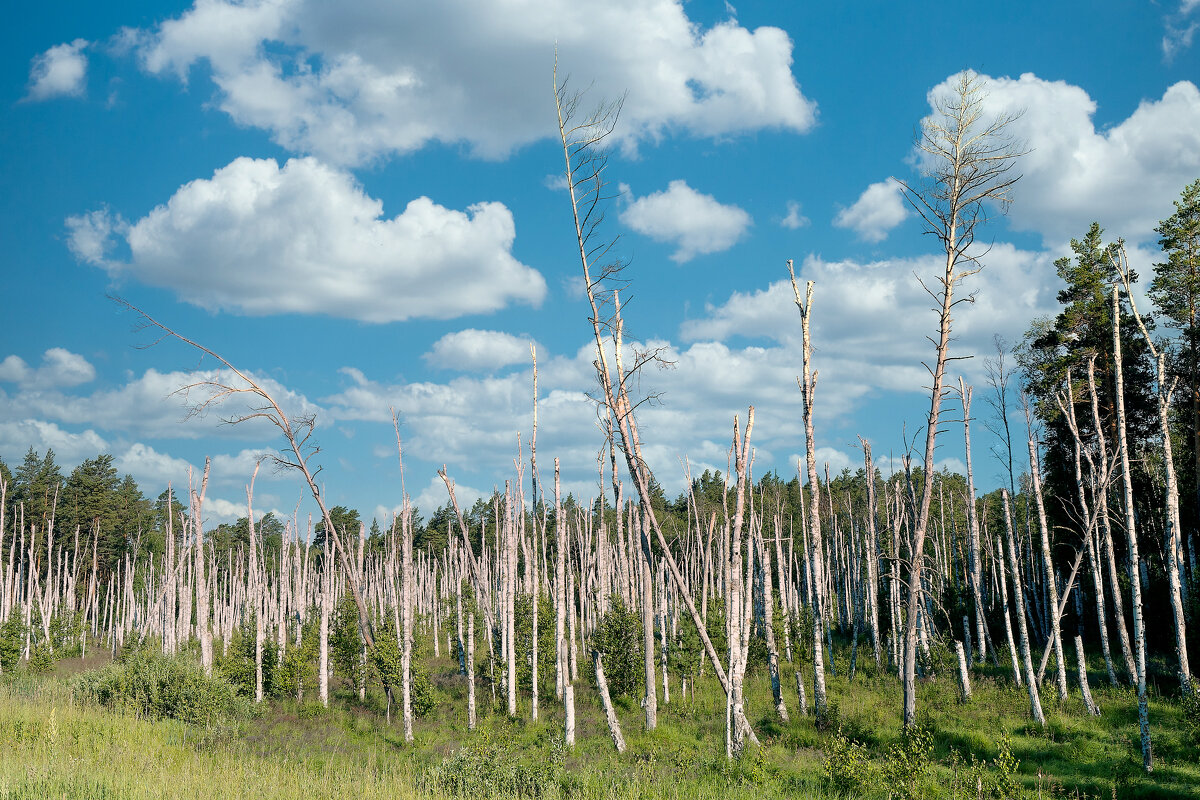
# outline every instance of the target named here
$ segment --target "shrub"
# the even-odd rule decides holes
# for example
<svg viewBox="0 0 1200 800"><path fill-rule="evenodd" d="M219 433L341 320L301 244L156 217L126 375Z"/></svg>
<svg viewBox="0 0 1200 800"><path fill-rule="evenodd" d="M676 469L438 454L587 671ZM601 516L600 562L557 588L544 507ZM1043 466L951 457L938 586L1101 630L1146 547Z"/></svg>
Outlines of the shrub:
<svg viewBox="0 0 1200 800"><path fill-rule="evenodd" d="M540 797L552 793L559 788L561 773L561 758L544 758L540 752L527 760L520 755L497 746L484 731L477 740L463 746L442 761L433 771L434 782L445 792L462 797Z"/></svg>
<svg viewBox="0 0 1200 800"><path fill-rule="evenodd" d="M590 644L602 654L605 675L611 697L640 698L644 692L645 669L642 646L642 623L637 613L627 608L621 598L615 594L611 597L609 611L603 616L592 636ZM594 671L589 671L594 684Z"/></svg>
<svg viewBox="0 0 1200 800"><path fill-rule="evenodd" d="M922 796L924 779L931 766L932 744L932 736L927 728L920 726L914 726L904 729L899 740L889 747L883 770L883 778L890 791L903 800L916 800Z"/></svg>
<svg viewBox="0 0 1200 800"><path fill-rule="evenodd" d="M172 718L195 724L216 726L249 716L252 710L250 704L238 696L236 688L220 675L206 676L198 663L184 656L164 656L152 650L136 649L122 654L121 660L101 669L80 674L71 681L72 696L79 700L96 702L107 707L128 707L140 716L151 718Z"/></svg>
<svg viewBox="0 0 1200 800"><path fill-rule="evenodd" d="M831 786L837 791L849 794L860 794L870 786L873 778L873 769L864 745L846 736L839 728L830 741L823 766L823 774Z"/></svg>
<svg viewBox="0 0 1200 800"><path fill-rule="evenodd" d="M354 689L365 684L366 666L362 659L363 642L359 628L359 616L357 606L348 591L339 601L331 618L330 639L330 657L335 673L341 675Z"/></svg>
<svg viewBox="0 0 1200 800"><path fill-rule="evenodd" d="M55 655L53 649L48 641L42 641L33 647L31 651L28 663L28 667L30 671L36 674L47 674L53 671L55 663Z"/></svg>
<svg viewBox="0 0 1200 800"><path fill-rule="evenodd" d="M0 669L7 673L15 669L19 661L24 646L25 628L18 614L13 614L0 628Z"/></svg>
<svg viewBox="0 0 1200 800"><path fill-rule="evenodd" d="M372 663L381 677L392 689L394 702L398 703L402 702L402 671L401 648L393 627L389 625L383 625L377 630L374 647L371 653ZM426 672L418 667L417 650L414 644L410 669L412 681L410 697L414 714L418 717L424 717L437 706L437 696Z"/></svg>
<svg viewBox="0 0 1200 800"><path fill-rule="evenodd" d="M523 690L532 691L532 619L533 599L531 594L518 594L515 600L515 644L518 686ZM555 632L554 611L547 597L543 596L539 598L538 614L539 676L539 697L546 697L547 687L553 687L555 658Z"/></svg>
<svg viewBox="0 0 1200 800"><path fill-rule="evenodd" d="M1200 745L1200 689L1196 689L1196 678L1192 677L1193 687L1192 691L1181 698L1182 721L1186 739L1193 745Z"/></svg>
<svg viewBox="0 0 1200 800"><path fill-rule="evenodd" d="M255 620L252 614L243 626L234 631L228 651L226 655L215 659L215 666L220 675L233 685L240 696L253 699L255 692L256 677L255 670ZM269 697L279 695L278 649L276 641L268 634L264 636L262 662L264 696Z"/></svg>

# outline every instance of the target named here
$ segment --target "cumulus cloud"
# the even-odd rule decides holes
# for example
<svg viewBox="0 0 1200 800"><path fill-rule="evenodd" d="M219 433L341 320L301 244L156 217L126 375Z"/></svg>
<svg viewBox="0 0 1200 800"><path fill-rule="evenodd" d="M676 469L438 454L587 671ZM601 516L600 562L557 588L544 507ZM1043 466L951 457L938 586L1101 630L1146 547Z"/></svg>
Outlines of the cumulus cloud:
<svg viewBox="0 0 1200 800"><path fill-rule="evenodd" d="M214 380L237 387L241 381L229 371L208 370L163 372L151 369L119 386L99 388L88 394L70 394L57 389L27 389L10 394L0 393L0 418L37 417L67 424L88 424L106 431L120 431L140 437L176 439L194 439L212 436L227 438L245 437L274 442L278 432L268 421L253 419L239 425L226 425L222 420L241 417L253 411L253 405L238 394L198 416L189 418L189 408L194 408L212 395L202 385L189 392L180 392L181 387ZM252 373L254 380L274 397L289 415L317 413L320 409L301 395L289 390L270 377Z"/></svg>
<svg viewBox="0 0 1200 800"><path fill-rule="evenodd" d="M19 462L31 446L41 454L48 448L54 450L57 462L61 464L74 464L109 450L109 443L91 427L79 433L69 431L52 422L33 418L0 420L0 450L9 460L10 465Z"/></svg>
<svg viewBox="0 0 1200 800"><path fill-rule="evenodd" d="M988 114L1024 112L1011 128L1018 145L1028 150L1014 168L1023 176L1014 188L1010 219L1014 228L1040 233L1049 247L1059 247L1073 237L1084 235L1092 221L1099 221L1114 238L1123 237L1132 243L1152 241L1157 222L1173 213L1172 203L1184 186L1200 174L1200 90L1189 80L1168 87L1159 99L1144 99L1126 119L1098 129L1095 124L1096 102L1081 88L1062 81L1048 81L1027 72L1018 78L987 78L985 109ZM930 101L949 92L956 78L952 76L929 92Z"/></svg>
<svg viewBox="0 0 1200 800"><path fill-rule="evenodd" d="M23 359L16 355L10 355L0 362L0 382L16 383L20 388L34 390L75 386L92 381L96 374L93 365L82 356L71 352L63 348L56 347L47 350L43 355L41 367L36 368L30 367Z"/></svg>
<svg viewBox="0 0 1200 800"><path fill-rule="evenodd" d="M85 92L86 84L87 58L83 51L89 44L85 39L76 39L72 42L60 44L50 48L33 59L30 72L29 87L26 99L32 101L41 101L60 96L82 96Z"/></svg>
<svg viewBox="0 0 1200 800"><path fill-rule="evenodd" d="M780 220L780 225L785 228L791 230L795 230L803 227L807 227L810 223L809 219L801 213L801 205L796 201L789 200L786 205L787 211L786 215Z"/></svg>
<svg viewBox="0 0 1200 800"><path fill-rule="evenodd" d="M815 280L812 331L815 368L820 369L822 402L844 412L876 390L908 392L920 391L929 381L921 362L931 357L927 336L934 332L937 320L929 308L929 298L914 275L933 275L940 267L936 256L863 262L848 260L831 262L810 256L798 271L798 278ZM961 307L955 318L954 355L987 354L996 332L1013 342L1020 338L1029 319L1055 311L1058 286L1051 253L1023 251L1008 244L996 244L986 256L984 270L972 278L968 289L976 293L975 303ZM780 280L758 291L733 293L723 304L708 307L706 317L685 322L680 331L684 341L727 340L737 337L771 340L789 350L799 349L800 325L789 280ZM960 363L969 378L979 381L982 367L979 358Z"/></svg>
<svg viewBox="0 0 1200 800"><path fill-rule="evenodd" d="M770 128L804 132L815 123L816 105L804 96L792 73L792 41L779 27L743 28L733 18L705 29L689 19L680 0L621 0L598 7L547 0L518 4L465 0L428 4L388 3L364 0L331 6L314 0L198 0L191 9L151 30L126 32L147 71L187 77L193 64L207 60L218 91L218 105L239 123L265 129L285 148L345 164L363 163L386 154L411 152L431 142L466 143L481 157L501 157L520 146L546 137L554 128L554 110L533 87L545 84L547 66L557 47L561 77L575 71L599 98L626 95L620 134L628 148L676 130L705 138Z"/></svg>
<svg viewBox="0 0 1200 800"><path fill-rule="evenodd" d="M412 504L418 508L426 519L438 508L447 505L450 501L446 486L440 476L434 476L423 489L412 498ZM460 508L465 512L480 498L491 495L490 491L486 492L458 482L454 481L455 496ZM389 522L393 514L398 514L401 510L399 506L390 509L384 506L378 506L376 510L376 518L380 520L381 526Z"/></svg>
<svg viewBox="0 0 1200 800"><path fill-rule="evenodd" d="M853 229L861 239L870 242L879 242L885 239L890 231L904 221L908 214L899 185L892 181L884 181L870 184L854 204L839 211L834 220L834 226Z"/></svg>
<svg viewBox="0 0 1200 800"><path fill-rule="evenodd" d="M530 363L531 357L530 346L532 340L499 331L468 329L443 335L422 358L432 367L466 370L490 370L518 363ZM545 352L538 353L544 357Z"/></svg>
<svg viewBox="0 0 1200 800"><path fill-rule="evenodd" d="M69 249L76 258L86 263L96 266L106 266L108 252L112 249L115 236L127 234L129 228L128 223L118 214L113 213L106 207L79 215L69 216L65 222L68 236L67 243Z"/></svg>
<svg viewBox="0 0 1200 800"><path fill-rule="evenodd" d="M721 204L713 196L702 194L693 189L683 180L672 180L666 190L634 199L630 192L630 202L620 213L621 222L632 229L657 241L673 244L677 248L670 258L678 263L684 263L700 255L728 250L741 238L752 222L750 215L738 206Z"/></svg>
<svg viewBox="0 0 1200 800"><path fill-rule="evenodd" d="M379 323L416 318L443 318L494 311L512 302L539 304L547 291L542 275L511 256L516 227L510 210L499 202L472 204L465 212L444 208L425 196L412 201L400 215L384 219L382 202L368 196L350 174L310 158L289 160L282 168L272 159L255 160L243 157L216 171L211 179L199 179L182 186L168 201L125 229L104 211L67 220L71 248L80 259L104 268L113 278L128 276L150 285L171 289L183 300L208 309L223 309L250 315L312 313ZM109 236L122 234L131 253L127 262L103 258Z"/></svg>

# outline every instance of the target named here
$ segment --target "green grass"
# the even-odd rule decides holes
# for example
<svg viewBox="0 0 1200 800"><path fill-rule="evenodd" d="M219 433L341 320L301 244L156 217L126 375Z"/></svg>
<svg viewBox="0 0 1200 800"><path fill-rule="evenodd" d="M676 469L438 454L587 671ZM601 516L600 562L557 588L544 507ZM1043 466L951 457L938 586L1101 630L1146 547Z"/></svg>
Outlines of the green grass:
<svg viewBox="0 0 1200 800"><path fill-rule="evenodd" d="M774 715L765 670L747 676L747 714L763 744L732 765L724 758L724 698L713 677L700 680L694 701L682 699L672 675L672 703L659 702L659 729L642 731L643 712L634 701L617 705L629 750L618 756L609 738L597 697L583 678L577 684L577 746L570 752L561 746L561 708L553 699L551 674L537 723L528 719L529 697L522 697L520 718L508 719L502 696L493 708L489 684L478 683L479 730L466 731L465 682L450 659L423 658L439 702L427 718L417 720L414 745L404 745L398 714L386 725L382 694L370 691L362 704L354 693L340 687L329 710L313 702L275 701L238 725L209 729L172 720L150 720L72 700L64 675L101 662L60 664L54 676L9 675L0 684L0 798L195 798L407 798L526 796L553 798L701 798L840 797L823 772L835 732L818 730L811 718L797 718L794 690L784 695L793 719L781 724ZM1048 722L1045 732L1029 720L1027 694L1013 687L1005 673L989 667L974 674L972 703L958 703L956 681L949 669L919 684L919 715L932 736L931 766L920 793L932 798L975 797L974 775L994 779L1000 742L1006 734L1018 766L1014 778L1028 797L1200 798L1200 751L1189 739L1178 701L1154 695L1150 709L1156 761L1152 775L1142 773L1133 694L1101 685L1099 670L1091 678L1102 717L1088 717L1076 696L1059 706L1051 684L1043 694ZM900 741L900 690L895 674L875 675L873 665L861 666L853 684L844 677L845 653L837 652L839 674L827 681L843 735L864 745L863 781L852 796L888 798L883 777L891 749ZM983 772L971 773L971 761L988 764ZM785 687L795 685L785 664Z"/></svg>

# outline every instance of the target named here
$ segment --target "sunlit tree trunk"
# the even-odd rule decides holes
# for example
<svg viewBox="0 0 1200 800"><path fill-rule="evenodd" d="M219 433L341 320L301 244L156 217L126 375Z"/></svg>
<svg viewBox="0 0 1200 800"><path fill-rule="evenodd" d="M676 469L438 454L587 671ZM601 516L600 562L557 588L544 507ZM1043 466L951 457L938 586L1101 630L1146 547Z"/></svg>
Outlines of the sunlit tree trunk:
<svg viewBox="0 0 1200 800"><path fill-rule="evenodd" d="M1153 755L1148 719L1145 628L1143 614L1141 576L1139 568L1140 562L1133 498L1133 487L1126 430L1122 353L1120 335L1120 303L1118 286L1114 285L1112 299L1115 389L1117 416L1118 445L1120 453L1125 509L1125 519L1129 551L1129 576L1131 591L1136 667L1138 714L1144 768L1147 773L1153 771Z"/></svg>

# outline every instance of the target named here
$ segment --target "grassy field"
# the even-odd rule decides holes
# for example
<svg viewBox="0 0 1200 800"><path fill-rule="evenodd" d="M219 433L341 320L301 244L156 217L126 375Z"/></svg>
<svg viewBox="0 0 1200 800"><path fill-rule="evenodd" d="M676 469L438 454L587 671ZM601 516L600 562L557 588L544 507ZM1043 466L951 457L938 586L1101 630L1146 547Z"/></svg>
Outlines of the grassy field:
<svg viewBox="0 0 1200 800"><path fill-rule="evenodd" d="M701 681L694 702L675 693L669 706L660 701L659 730L646 734L638 704L625 701L618 707L629 749L619 756L611 745L596 696L581 679L578 694L578 744L571 753L561 746L560 710L553 700L542 700L542 720L529 722L527 702L518 720L492 709L490 686L479 685L480 727L466 732L464 680L449 659L426 659L439 704L416 725L416 743L405 747L398 722L384 723L382 697L371 693L364 704L351 692L339 691L331 708L292 701L267 703L255 717L206 729L177 721L141 719L127 710L108 710L72 698L69 675L104 664L102 658L60 663L52 676L10 675L0 681L0 798L386 798L493 797L648 798L887 797L1151 797L1200 799L1200 751L1192 741L1179 704L1155 698L1150 705L1156 758L1153 774L1142 773L1133 693L1101 687L1098 673L1093 676L1093 690L1104 714L1089 718L1077 699L1058 706L1049 690L1044 700L1049 724L1044 732L1028 719L1026 695L985 672L975 678L973 702L960 705L951 673L922 683L919 707L931 750L900 737L898 682L861 669L852 684L840 673L828 682L838 724L820 732L811 718L796 719L794 692L787 699L794 720L783 725L774 717L765 673L747 676L748 715L764 745L733 764L724 759L724 700L714 680ZM1002 742L1016 763L1003 757Z"/></svg>

